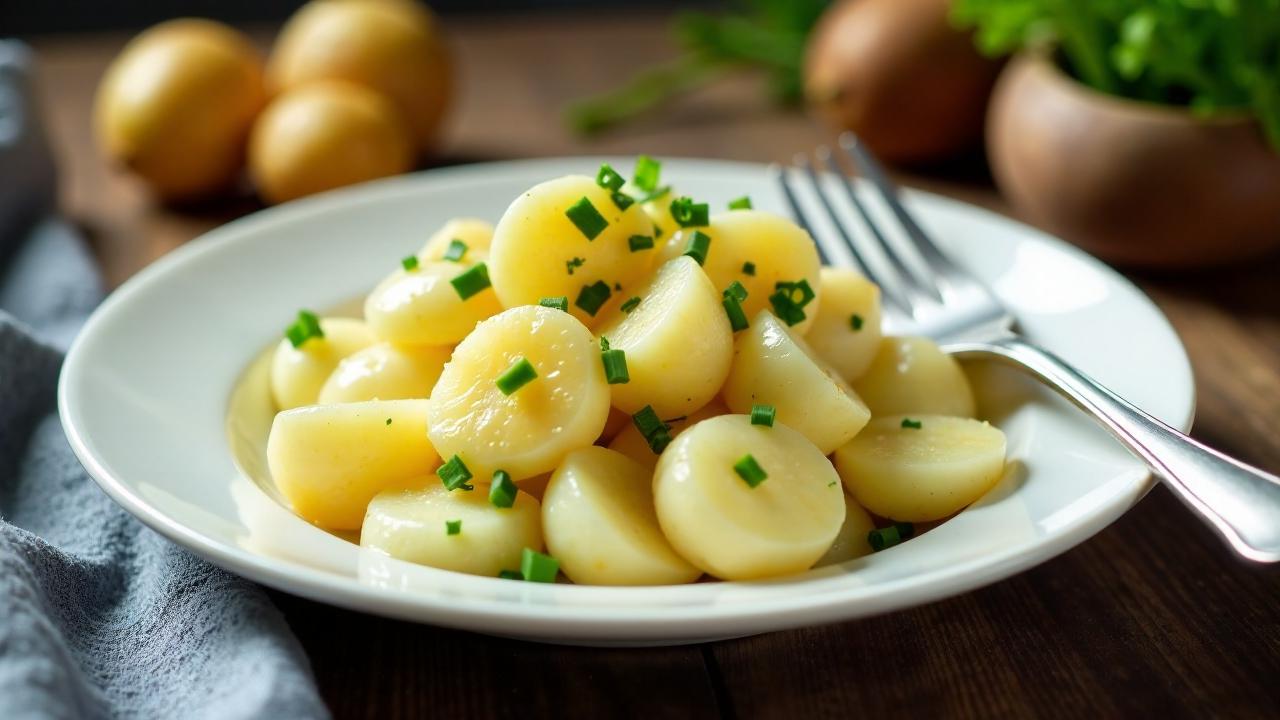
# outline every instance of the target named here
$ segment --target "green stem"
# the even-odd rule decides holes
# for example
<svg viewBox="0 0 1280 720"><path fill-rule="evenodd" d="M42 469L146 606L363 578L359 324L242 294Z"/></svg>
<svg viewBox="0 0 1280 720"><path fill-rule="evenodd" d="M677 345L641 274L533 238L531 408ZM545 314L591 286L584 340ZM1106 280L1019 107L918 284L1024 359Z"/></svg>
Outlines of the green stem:
<svg viewBox="0 0 1280 720"><path fill-rule="evenodd" d="M1098 35L1092 22L1080 12L1080 4L1075 0L1060 0L1055 3L1062 44L1075 70L1086 84L1104 92L1116 93L1118 89L1109 68L1104 45Z"/></svg>
<svg viewBox="0 0 1280 720"><path fill-rule="evenodd" d="M642 113L676 96L686 93L707 83L722 73L729 66L697 56L688 56L642 71L620 88L576 102L567 109L566 117L573 130L584 135L597 133Z"/></svg>

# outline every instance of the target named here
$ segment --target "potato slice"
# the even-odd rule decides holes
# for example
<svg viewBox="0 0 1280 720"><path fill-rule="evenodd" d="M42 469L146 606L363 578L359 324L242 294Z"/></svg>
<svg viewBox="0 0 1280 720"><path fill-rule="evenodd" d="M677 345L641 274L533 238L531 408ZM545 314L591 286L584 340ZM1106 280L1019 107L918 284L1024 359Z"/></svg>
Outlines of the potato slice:
<svg viewBox="0 0 1280 720"><path fill-rule="evenodd" d="M609 444L609 449L617 451L644 466L652 472L659 460L659 455L654 453L648 442L628 415L627 424ZM731 413L722 401L716 398L703 407L681 419L667 418L670 429L668 434L673 438L684 430L705 419Z"/></svg>
<svg viewBox="0 0 1280 720"><path fill-rule="evenodd" d="M426 430L427 400L392 400L303 407L279 413L274 419L267 443L268 466L276 486L301 517L326 529L345 530L360 528L369 501L382 490L415 487L439 464L439 457L428 440Z"/></svg>
<svg viewBox="0 0 1280 720"><path fill-rule="evenodd" d="M663 531L674 548L687 560L709 574L728 580L746 580L800 572L810 567L830 548L844 521L845 507L838 477L827 458L804 436L779 422L772 427L752 426L747 416L727 415L701 421L675 439L659 461L654 480L655 507ZM749 453L767 474L767 478L753 489L736 472L733 465Z"/></svg>
<svg viewBox="0 0 1280 720"><path fill-rule="evenodd" d="M575 583L605 585L655 585L688 583L697 579L702 573L678 555L664 536L654 509L651 471L620 453L605 448L589 447L572 452L555 472L545 492L542 508L543 527L549 552L560 561L561 570Z"/></svg>
<svg viewBox="0 0 1280 720"><path fill-rule="evenodd" d="M542 183L525 192L512 203L497 225L490 251L490 272L494 288L503 305L509 308L538 303L541 298L566 296L571 314L591 327L603 313L586 311L576 303L581 290L600 282L609 289L610 303L615 304L648 275L654 252L631 252L628 238L637 235L652 235L652 223L639 204L633 204L624 211L617 208L608 190L599 186L588 176L572 175ZM574 223L566 213L584 197L608 225L591 240Z"/></svg>
<svg viewBox="0 0 1280 720"><path fill-rule="evenodd" d="M753 319L751 327L738 334L733 364L722 392L725 404L736 413L749 414L754 403L771 404L776 408L776 419L803 434L826 455L852 439L868 421L870 413L859 397L837 373L811 351L804 342L768 311L762 311Z"/></svg>
<svg viewBox="0 0 1280 720"><path fill-rule="evenodd" d="M816 354L834 368L847 381L851 382L867 370L877 352L882 338L880 292L879 287L855 271L847 268L823 267L820 274L820 288L817 292L823 301L805 337L806 341Z"/></svg>
<svg viewBox="0 0 1280 720"><path fill-rule="evenodd" d="M814 568L840 563L870 554L872 550L868 540L868 534L876 528L872 517L850 497L848 493L844 493L846 509L845 520L835 540L825 554L816 562Z"/></svg>
<svg viewBox="0 0 1280 720"><path fill-rule="evenodd" d="M994 486L1002 475L1005 461L1006 443L1004 435L998 428L973 419L919 414L908 418L920 428L903 426L904 416L876 417L859 436L836 452L835 460L843 481L858 503L873 513L896 521L919 522L936 520L949 516L974 502Z"/></svg>
<svg viewBox="0 0 1280 720"><path fill-rule="evenodd" d="M286 410L315 403L324 384L342 359L371 345L377 340L363 321L345 318L324 318L319 321L324 338L311 338L295 349L288 339L281 340L273 355L271 369L271 390L277 409Z"/></svg>
<svg viewBox="0 0 1280 720"><path fill-rule="evenodd" d="M409 346L380 342L363 349L341 360L320 391L318 403L327 404L372 400L423 399L428 397L452 352L451 347Z"/></svg>
<svg viewBox="0 0 1280 720"><path fill-rule="evenodd" d="M524 547L540 551L543 545L539 502L527 493L519 492L512 508L497 508L489 502L487 485L476 485L473 491L449 491L435 478L429 478L422 489L382 492L369 503L360 538L361 546L382 552L398 559L442 569L494 578L503 570L519 570ZM461 521L457 534L447 534L449 521Z"/></svg>
<svg viewBox="0 0 1280 720"><path fill-rule="evenodd" d="M445 261L444 257L452 241L458 239L468 247L460 262L469 265L487 258L494 231L493 224L482 219L466 218L456 218L448 221L429 238L418 254L420 260L426 262L436 262Z"/></svg>
<svg viewBox="0 0 1280 720"><path fill-rule="evenodd" d="M956 360L943 352L933 341L922 337L887 337L882 340L870 367L852 384L875 416L903 414L933 414L972 418L976 415L974 396L967 377Z"/></svg>
<svg viewBox="0 0 1280 720"><path fill-rule="evenodd" d="M661 417L684 415L706 404L716 395L728 374L733 352L733 337L721 298L695 260L689 257L678 257L664 264L647 284L634 292L641 303L628 313L616 307L598 326L597 335L608 340L612 349L624 350L630 381L611 386L613 406L632 414L650 404Z"/></svg>
<svg viewBox="0 0 1280 720"><path fill-rule="evenodd" d="M800 334L805 334L820 306L819 257L813 241L806 231L787 218L756 210L738 210L711 216L709 227L685 229L671 236L665 244L658 259L660 263L683 254L693 231L698 230L712 238L703 268L717 291L723 291L734 280L741 282L749 293L742 305L748 319L771 305L768 298L774 293L776 282L793 282L804 279L818 295L804 307L805 319L793 328ZM754 275L744 272L745 263L754 264Z"/></svg>
<svg viewBox="0 0 1280 720"><path fill-rule="evenodd" d="M424 262L410 272L399 268L381 282L367 297L364 307L365 319L374 333L383 340L406 344L442 346L455 344L473 330L477 323L500 312L502 308L492 288L487 288L463 300L450 281L472 268L469 264L448 262Z"/></svg>
<svg viewBox="0 0 1280 720"><path fill-rule="evenodd" d="M478 480L488 482L495 470L502 469L518 480L553 470L574 449L591 445L602 431L608 415L610 397L596 340L578 320L560 310L537 306L525 306L509 309L481 323L456 349L432 393L429 414L429 434L435 446L445 459L458 454ZM538 377L507 396L495 381L522 358L533 366Z"/></svg>

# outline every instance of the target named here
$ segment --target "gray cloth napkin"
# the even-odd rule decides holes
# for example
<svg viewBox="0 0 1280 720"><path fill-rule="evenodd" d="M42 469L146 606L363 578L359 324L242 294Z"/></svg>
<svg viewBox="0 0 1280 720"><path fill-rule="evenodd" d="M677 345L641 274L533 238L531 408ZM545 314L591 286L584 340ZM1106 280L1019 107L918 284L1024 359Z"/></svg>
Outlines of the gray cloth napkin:
<svg viewBox="0 0 1280 720"><path fill-rule="evenodd" d="M30 60L22 44L0 41L0 718L199 718L322 717L327 715L298 642L261 589L202 561L141 525L98 489L70 450L56 415L55 393L63 351L102 293L94 267L75 229L55 217L54 168L29 94Z"/></svg>

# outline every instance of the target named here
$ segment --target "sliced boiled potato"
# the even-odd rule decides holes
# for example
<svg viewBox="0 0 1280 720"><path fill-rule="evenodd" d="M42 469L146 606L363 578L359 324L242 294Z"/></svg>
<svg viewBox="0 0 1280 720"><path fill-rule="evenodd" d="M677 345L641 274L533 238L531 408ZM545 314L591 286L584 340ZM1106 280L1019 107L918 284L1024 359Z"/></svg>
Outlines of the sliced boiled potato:
<svg viewBox="0 0 1280 720"><path fill-rule="evenodd" d="M494 231L493 224L485 220L470 218L457 218L447 222L429 238L418 254L419 260L427 262L445 261L445 255L454 240L462 241L468 248L459 262L470 265L487 258Z"/></svg>
<svg viewBox="0 0 1280 720"><path fill-rule="evenodd" d="M609 412L610 394L605 378L598 345L585 326L568 313L536 305L509 309L481 323L456 349L432 393L429 414L429 432L432 442L445 459L457 454L477 479L487 482L498 468L506 471L517 480L552 471L571 450L591 445L602 432ZM536 370L536 378L506 396L495 381L523 358Z"/></svg>
<svg viewBox="0 0 1280 720"><path fill-rule="evenodd" d="M943 352L933 341L922 337L887 337L882 340L869 367L854 383L855 388L875 416L916 413L969 417L975 417L975 403L973 393L966 375L956 360Z"/></svg>
<svg viewBox="0 0 1280 720"><path fill-rule="evenodd" d="M616 308L600 322L596 334L608 340L611 348L624 351L630 382L611 386L613 406L632 414L649 404L662 417L684 415L708 403L718 392L728 373L733 353L733 337L720 295L695 260L689 257L678 257L664 264L647 284L633 292L641 302L628 313Z"/></svg>
<svg viewBox="0 0 1280 720"><path fill-rule="evenodd" d="M676 191L668 186L667 191L661 195L640 205L653 223L652 236L655 240L655 249L662 246L680 227L672 215L670 209L671 201L680 196ZM648 192L640 189L629 183L622 189L630 196L642 198L648 196Z"/></svg>
<svg viewBox="0 0 1280 720"><path fill-rule="evenodd" d="M324 384L342 359L371 345L377 340L366 324L358 320L343 318L324 318L319 321L324 338L310 338L296 349L288 339L281 340L273 355L271 370L271 390L277 409L286 410L315 403Z"/></svg>
<svg viewBox="0 0 1280 720"><path fill-rule="evenodd" d="M449 346L408 346L380 341L341 360L320 391L318 403L327 404L382 399L426 399L453 351Z"/></svg>
<svg viewBox="0 0 1280 720"><path fill-rule="evenodd" d="M609 449L619 452L646 467L651 471L656 467L659 458L629 416L627 424L609 444ZM669 434L672 439L684 430L702 420L731 413L722 401L717 398L712 400L706 405L683 418L662 417L670 427Z"/></svg>
<svg viewBox="0 0 1280 720"><path fill-rule="evenodd" d="M473 491L449 491L434 477L422 489L382 492L369 503L362 527L360 542L363 547L383 552L394 558L442 569L494 578L503 570L519 570L524 547L539 551L543 546L539 502L525 492L518 492L512 508L497 508L489 502L487 486L477 485ZM459 521L457 534L448 534L448 523Z"/></svg>
<svg viewBox="0 0 1280 720"><path fill-rule="evenodd" d="M838 476L828 459L805 437L780 422L771 427L751 425L749 416L727 415L701 421L676 438L660 459L654 479L655 506L661 527L674 548L690 563L723 580L744 580L796 573L809 568L830 548L844 522L845 508ZM733 466L749 453L768 476L753 489L738 475Z"/></svg>
<svg viewBox="0 0 1280 720"><path fill-rule="evenodd" d="M922 414L914 416L891 416L875 418L859 436L835 452L836 464L843 481L858 503L873 513L896 521L917 522L937 520L948 516L971 504L993 487L1002 475L1005 461L1006 443L1003 432L987 423L971 419ZM919 428L904 426L904 419L919 423Z"/></svg>
<svg viewBox="0 0 1280 720"><path fill-rule="evenodd" d="M877 285L850 268L822 267L820 275L820 286L818 293L823 300L805 337L809 346L847 381L851 382L862 374L871 363L879 348L882 336L881 321L880 291Z"/></svg>
<svg viewBox="0 0 1280 720"><path fill-rule="evenodd" d="M441 262L422 262L413 270L398 269L381 282L367 297L364 308L365 319L372 331L381 339L404 344L429 345L451 345L461 340L481 321L501 311L502 307L492 289L487 288L465 299L460 296L450 281L473 267L465 263Z"/></svg>
<svg viewBox="0 0 1280 720"><path fill-rule="evenodd" d="M273 482L299 515L310 522L331 530L359 529L369 501L382 490L418 487L439 463L439 457L428 440L426 430L427 400L391 400L302 407L279 413L275 418L267 442L267 459Z"/></svg>
<svg viewBox="0 0 1280 720"><path fill-rule="evenodd" d="M804 342L768 311L761 311L752 321L751 327L740 333L736 339L733 364L722 392L725 403L733 412L748 414L754 404L770 404L776 408L776 420L802 433L826 455L852 439L870 419L870 413L857 394L834 370L814 354Z"/></svg>
<svg viewBox="0 0 1280 720"><path fill-rule="evenodd" d="M689 583L698 578L702 572L678 555L664 536L654 509L651 471L616 451L594 446L572 452L554 473L543 498L542 519L548 551L560 561L561 570L575 583L603 585L652 585Z"/></svg>
<svg viewBox="0 0 1280 720"><path fill-rule="evenodd" d="M872 517L846 493L844 493L846 511L845 520L836 538L829 549L816 563L815 568L840 563L870 554L872 550L867 535L876 528Z"/></svg>
<svg viewBox="0 0 1280 720"><path fill-rule="evenodd" d="M652 223L639 204L632 204L625 210L619 210L608 190L597 185L592 177L572 175L542 183L521 194L506 211L496 227L490 251L489 267L494 289L505 307L537 304L541 298L568 297L570 313L591 327L603 313L589 312L577 304L580 292L586 287L601 283L609 290L609 304L616 304L649 274L654 252L631 252L629 242L631 236L652 234ZM566 213L585 198L607 224L593 239L589 239Z"/></svg>
<svg viewBox="0 0 1280 720"><path fill-rule="evenodd" d="M813 240L806 231L787 218L758 210L738 210L711 216L709 227L684 229L670 236L662 248L658 263L682 255L694 231L700 231L710 237L710 246L703 268L717 290L722 291L735 280L741 282L749 294L742 304L746 316L750 318L771 305L768 298L774 293L776 283L806 280L818 296L804 307L805 319L793 328L801 334L805 333L820 307L820 260ZM754 274L747 274L743 268L748 262L754 266Z"/></svg>

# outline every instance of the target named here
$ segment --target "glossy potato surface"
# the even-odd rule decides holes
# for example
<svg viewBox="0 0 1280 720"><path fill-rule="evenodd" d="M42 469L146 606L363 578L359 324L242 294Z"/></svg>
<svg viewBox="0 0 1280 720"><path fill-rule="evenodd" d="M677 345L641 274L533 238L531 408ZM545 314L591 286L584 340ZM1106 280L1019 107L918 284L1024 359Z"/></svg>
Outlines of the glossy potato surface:
<svg viewBox="0 0 1280 720"><path fill-rule="evenodd" d="M442 262L453 240L461 240L468 248L459 262L470 265L487 258L494 231L494 225L486 220L471 218L456 218L448 221L429 238L418 254L419 259L423 261Z"/></svg>
<svg viewBox="0 0 1280 720"><path fill-rule="evenodd" d="M299 348L294 348L288 339L283 339L278 343L272 359L271 374L272 395L278 409L285 410L315 403L324 384L342 359L373 344L377 340L364 322L346 318L322 318L319 323L325 337L308 339Z"/></svg>
<svg viewBox="0 0 1280 720"><path fill-rule="evenodd" d="M364 307L365 321L379 339L405 344L426 345L451 345L458 342L474 329L477 323L500 312L502 308L492 288L487 288L465 299L461 298L451 281L471 268L468 264L442 261L422 263L411 271L397 269L379 284L367 297Z"/></svg>
<svg viewBox="0 0 1280 720"><path fill-rule="evenodd" d="M946 415L960 417L974 417L976 412L974 396L967 377L957 361L941 351L933 341L920 337L884 337L869 367L853 384L875 416L913 413Z"/></svg>
<svg viewBox="0 0 1280 720"><path fill-rule="evenodd" d="M409 346L380 342L365 348L341 360L320 391L318 402L324 404L372 400L423 399L428 398L453 350L447 346Z"/></svg>
<svg viewBox="0 0 1280 720"><path fill-rule="evenodd" d="M882 336L881 323L880 290L876 285L852 269L845 268L823 267L821 271L820 291L822 303L804 339L817 355L829 364L848 382L852 382L869 367L879 348Z"/></svg>

